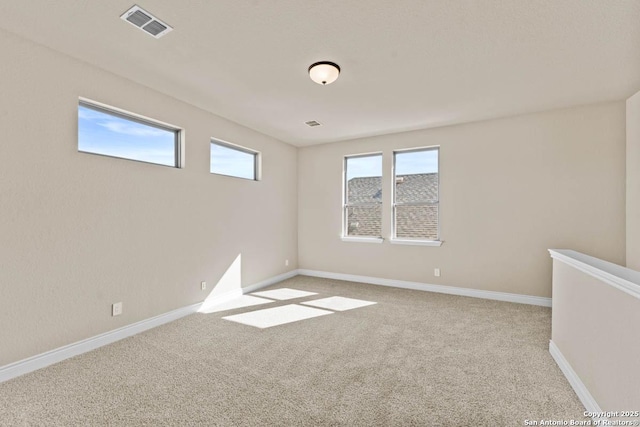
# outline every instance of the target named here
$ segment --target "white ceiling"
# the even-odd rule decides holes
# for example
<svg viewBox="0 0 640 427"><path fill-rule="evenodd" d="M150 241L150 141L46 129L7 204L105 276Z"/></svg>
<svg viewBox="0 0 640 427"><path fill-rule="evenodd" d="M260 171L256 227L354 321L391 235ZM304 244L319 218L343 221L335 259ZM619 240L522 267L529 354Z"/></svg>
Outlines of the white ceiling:
<svg viewBox="0 0 640 427"><path fill-rule="evenodd" d="M0 27L292 144L299 146L471 121L594 102L623 99L640 89L640 0L304 0L140 0L138 4L175 28L159 41L118 18L135 0L46 0L0 1ZM312 83L307 74L308 65L321 59L339 63L343 73L335 83L325 87ZM324 125L310 129L303 122L315 119Z"/></svg>

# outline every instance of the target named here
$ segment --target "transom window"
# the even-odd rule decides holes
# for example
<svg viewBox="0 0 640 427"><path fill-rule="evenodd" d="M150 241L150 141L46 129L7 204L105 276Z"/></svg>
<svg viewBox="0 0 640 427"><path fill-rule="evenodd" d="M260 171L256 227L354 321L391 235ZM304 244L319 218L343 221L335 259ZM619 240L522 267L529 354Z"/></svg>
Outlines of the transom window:
<svg viewBox="0 0 640 427"><path fill-rule="evenodd" d="M154 121L131 114L113 110L81 100L78 106L78 150L82 152L175 167L180 167L180 130Z"/></svg>
<svg viewBox="0 0 640 427"><path fill-rule="evenodd" d="M345 182L343 216L344 214L344 237L381 237L382 209L382 154L371 154L346 157L344 166Z"/></svg>
<svg viewBox="0 0 640 427"><path fill-rule="evenodd" d="M252 180L260 180L260 157L258 152L228 143L212 139L211 141L210 162L210 173Z"/></svg>
<svg viewBox="0 0 640 427"><path fill-rule="evenodd" d="M424 241L439 241L439 148L430 148L394 151L394 172L393 217L393 239L412 239Z"/></svg>

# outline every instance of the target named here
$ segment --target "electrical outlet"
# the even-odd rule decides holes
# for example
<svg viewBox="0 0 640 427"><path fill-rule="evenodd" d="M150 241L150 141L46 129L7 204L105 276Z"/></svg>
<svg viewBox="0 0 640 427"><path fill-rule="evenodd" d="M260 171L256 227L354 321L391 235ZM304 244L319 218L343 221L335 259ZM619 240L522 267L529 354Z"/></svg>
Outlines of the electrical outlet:
<svg viewBox="0 0 640 427"><path fill-rule="evenodd" d="M434 276L436 277L440 277L441 273L439 268L435 268L434 271Z"/></svg>
<svg viewBox="0 0 640 427"><path fill-rule="evenodd" d="M285 266L288 266L289 265L289 261L287 258L285 261Z"/></svg>
<svg viewBox="0 0 640 427"><path fill-rule="evenodd" d="M123 311L123 307L122 302L117 302L119 303L114 303L112 306L112 316L116 316L121 315Z"/></svg>
<svg viewBox="0 0 640 427"><path fill-rule="evenodd" d="M205 281L202 281L201 284L201 290L206 290L207 284Z"/></svg>

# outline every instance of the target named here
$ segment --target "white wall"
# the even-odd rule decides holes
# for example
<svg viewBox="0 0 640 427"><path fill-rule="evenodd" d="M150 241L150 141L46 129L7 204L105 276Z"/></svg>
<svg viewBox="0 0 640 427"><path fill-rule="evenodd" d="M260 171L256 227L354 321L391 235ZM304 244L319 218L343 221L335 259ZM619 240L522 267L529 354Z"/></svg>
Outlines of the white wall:
<svg viewBox="0 0 640 427"><path fill-rule="evenodd" d="M637 281L637 273L620 268L599 269L595 264L585 263L591 273L607 275L608 280L602 280L586 273L581 267L577 268L562 261L553 260L553 295L552 340L599 406L604 411L616 411L640 407L638 356L640 349L640 343L637 338L640 325L640 301L635 290L634 296L619 289L610 284L625 279L630 283ZM622 271L617 275L613 269Z"/></svg>
<svg viewBox="0 0 640 427"><path fill-rule="evenodd" d="M447 127L361 139L299 149L299 185L299 268L546 297L551 297L551 262L547 253L547 248L569 248L617 263L625 263L625 104L621 101ZM442 247L429 247L345 242L341 241L342 168L344 155L383 151L383 238L391 235L390 195L392 151L396 149L440 145L440 204ZM442 276L438 278L432 274L435 267L441 268Z"/></svg>
<svg viewBox="0 0 640 427"><path fill-rule="evenodd" d="M2 129L0 179L0 366L202 300L208 295L199 288L204 279L213 287L238 255L242 255L242 285L249 285L297 267L297 193L295 148L104 71L6 33L0 31L0 121ZM77 105L79 95L184 128L186 135L186 168L177 169L77 152ZM263 181L255 182L209 174L209 137L215 137L259 150L263 156ZM125 311L121 317L110 316L111 302L123 301Z"/></svg>
<svg viewBox="0 0 640 427"><path fill-rule="evenodd" d="M542 296L551 296L551 265L545 249L567 247L620 264L625 260L625 103L617 102L298 149L114 75L0 30L0 120L3 132L0 154L0 366L202 300L208 295L198 287L203 279L213 286L241 253L242 282L245 286L298 267L309 269ZM386 182L390 182L392 149L441 145L441 222L444 244L441 248L350 243L340 241L342 160L344 155L383 150ZM186 134L185 169L175 169L77 152L77 103L80 96L183 127ZM258 149L263 155L263 181L253 182L208 174L210 136ZM384 193L384 235L390 235L389 184ZM125 314L111 318L110 304L122 300ZM433 267L442 268L442 278L433 278ZM629 234L631 246L640 239Z"/></svg>
<svg viewBox="0 0 640 427"><path fill-rule="evenodd" d="M640 91L627 100L626 105L626 128L627 132L626 159L626 172L627 176L626 183L626 259L627 267L640 271Z"/></svg>

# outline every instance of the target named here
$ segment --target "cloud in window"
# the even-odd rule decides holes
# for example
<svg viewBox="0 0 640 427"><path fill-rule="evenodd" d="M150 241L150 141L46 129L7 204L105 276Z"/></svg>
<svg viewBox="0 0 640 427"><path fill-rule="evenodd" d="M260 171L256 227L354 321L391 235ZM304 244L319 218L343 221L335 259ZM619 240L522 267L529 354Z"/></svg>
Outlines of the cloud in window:
<svg viewBox="0 0 640 427"><path fill-rule="evenodd" d="M117 119L113 120L103 120L97 123L99 125L113 132L127 135L147 137L156 136L162 136L167 132L162 130L149 127L130 122L129 123Z"/></svg>
<svg viewBox="0 0 640 427"><path fill-rule="evenodd" d="M165 135L166 131L123 119L115 116L110 116L103 113L86 108L81 106L78 110L78 116L80 120L89 121L110 131L121 134L133 136L150 137Z"/></svg>

